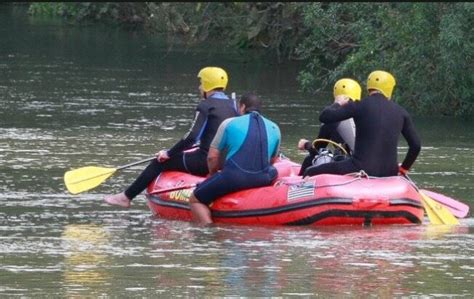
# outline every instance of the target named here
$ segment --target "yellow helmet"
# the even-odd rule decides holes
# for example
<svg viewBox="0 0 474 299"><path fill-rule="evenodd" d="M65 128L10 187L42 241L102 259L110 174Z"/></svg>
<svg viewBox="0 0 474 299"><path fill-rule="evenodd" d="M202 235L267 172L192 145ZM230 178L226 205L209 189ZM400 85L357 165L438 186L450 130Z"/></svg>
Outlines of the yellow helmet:
<svg viewBox="0 0 474 299"><path fill-rule="evenodd" d="M225 89L227 85L228 81L228 77L226 72L222 68L216 67L205 67L199 71L197 77L200 79L203 91L206 92L217 88L221 88Z"/></svg>
<svg viewBox="0 0 474 299"><path fill-rule="evenodd" d="M350 98L354 101L359 101L361 98L362 89L358 82L352 79L347 78L343 78L343 79L338 80L334 86L334 97L338 96L339 95L344 95Z"/></svg>
<svg viewBox="0 0 474 299"><path fill-rule="evenodd" d="M390 99L392 95L393 90L396 84L395 78L390 73L383 71L377 70L369 74L367 84L367 89L370 90L372 89L380 91L387 99Z"/></svg>

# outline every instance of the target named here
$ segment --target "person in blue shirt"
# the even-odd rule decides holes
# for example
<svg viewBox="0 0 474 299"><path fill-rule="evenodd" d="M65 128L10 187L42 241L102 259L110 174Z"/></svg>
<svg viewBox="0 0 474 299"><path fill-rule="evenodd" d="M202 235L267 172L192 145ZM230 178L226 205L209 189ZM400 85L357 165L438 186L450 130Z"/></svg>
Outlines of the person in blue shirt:
<svg viewBox="0 0 474 299"><path fill-rule="evenodd" d="M222 68L216 67L206 67L201 69L197 76L200 80L199 90L203 99L196 108L196 112L194 120L190 129L186 135L170 149L159 151L156 155L157 159L153 160L148 166L125 191L105 198L105 202L112 205L116 205L127 208L130 207L131 200L139 194L164 170L174 170L186 172L200 176L205 176L208 174L207 161L207 156L211 142L219 126L225 119L239 115L235 101L229 98L224 92L228 82L228 77L226 72ZM185 152L187 150L194 147L196 143L199 143L197 150Z"/></svg>
<svg viewBox="0 0 474 299"><path fill-rule="evenodd" d="M281 139L281 134L278 125L261 115L261 100L255 95L249 94L242 97L239 102L239 108L242 116L227 119L221 124L211 144L208 156L208 165L210 176L196 187L190 199L191 211L196 222L204 224L212 223L211 213L208 206L216 199L227 194L241 190L271 185L278 175L276 168L272 166L278 156Z"/></svg>

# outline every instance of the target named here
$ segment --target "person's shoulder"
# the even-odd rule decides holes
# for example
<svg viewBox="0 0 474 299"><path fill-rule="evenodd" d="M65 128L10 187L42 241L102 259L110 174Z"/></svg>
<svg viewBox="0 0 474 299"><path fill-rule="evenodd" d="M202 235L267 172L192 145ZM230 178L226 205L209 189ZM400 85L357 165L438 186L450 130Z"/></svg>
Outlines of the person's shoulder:
<svg viewBox="0 0 474 299"><path fill-rule="evenodd" d="M271 128L274 129L279 130L279 127L277 123L265 117L264 118L265 122L270 125Z"/></svg>
<svg viewBox="0 0 474 299"><path fill-rule="evenodd" d="M337 122L329 123L322 123L321 125L321 129L328 129L326 130L336 129L339 125L342 122L338 121Z"/></svg>
<svg viewBox="0 0 474 299"><path fill-rule="evenodd" d="M204 99L200 101L197 106L197 109L207 109L209 108L211 104L209 100L210 99Z"/></svg>
<svg viewBox="0 0 474 299"><path fill-rule="evenodd" d="M408 113L406 109L392 98L392 99L387 100L387 103L388 101L390 105L401 111L405 113Z"/></svg>
<svg viewBox="0 0 474 299"><path fill-rule="evenodd" d="M233 126L237 125L243 121L244 119L243 120L244 115L240 116L240 115L238 116L230 117L225 119L221 124L227 127L228 126Z"/></svg>
<svg viewBox="0 0 474 299"><path fill-rule="evenodd" d="M239 115L239 116L230 117L225 119L223 122L224 123L228 123L226 124L233 122L235 122L241 119L243 117Z"/></svg>
<svg viewBox="0 0 474 299"><path fill-rule="evenodd" d="M402 106L399 104L395 102L392 103L397 107L397 108L400 112L402 114L405 116L408 116L409 118L410 115L408 111Z"/></svg>

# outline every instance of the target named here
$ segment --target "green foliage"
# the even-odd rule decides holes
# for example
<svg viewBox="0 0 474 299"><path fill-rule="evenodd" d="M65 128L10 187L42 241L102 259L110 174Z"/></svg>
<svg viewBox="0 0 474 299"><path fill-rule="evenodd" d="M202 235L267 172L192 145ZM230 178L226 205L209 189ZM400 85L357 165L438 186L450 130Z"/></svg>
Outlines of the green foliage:
<svg viewBox="0 0 474 299"><path fill-rule="evenodd" d="M255 48L264 49L269 53L275 53L279 62L284 58L289 59L294 57L294 50L304 35L304 29L302 25L301 16L304 3L262 2L200 2L194 3L187 2L183 3L149 3L148 7L150 10L149 27L160 31L165 31L173 35L178 35L191 45L205 41L219 41L228 46L243 50Z"/></svg>
<svg viewBox="0 0 474 299"><path fill-rule="evenodd" d="M473 53L474 3L462 2L453 3L393 2L373 3L301 2L99 2L33 2L28 10L34 15L59 16L75 22L100 21L131 25L153 32L167 33L173 42L185 42L188 46L208 42L246 53L253 49L274 57L279 61L300 59L306 61L306 67L300 74L298 79L304 89L310 91L328 89L341 77L352 77L364 85L368 74L377 68L391 72L398 80L393 99L418 112L434 112L440 114L470 114L474 112L473 63Z"/></svg>
<svg viewBox="0 0 474 299"><path fill-rule="evenodd" d="M434 112L440 114L471 114L474 107L473 72L473 3L384 3L380 4L348 3L320 4L314 3L305 8L305 25L312 29L310 34L298 50L301 55L309 59L308 67L300 75L299 80L307 90L317 90L328 87L341 77L352 77L364 84L369 73L374 70L381 69L391 72L398 79L394 99L404 105L420 112Z"/></svg>
<svg viewBox="0 0 474 299"><path fill-rule="evenodd" d="M77 22L94 21L98 21L131 25L143 24L144 20L144 16L147 12L147 4L142 2L133 3L129 2L35 2L30 5L29 12L32 15L41 15L63 17L63 18Z"/></svg>
<svg viewBox="0 0 474 299"><path fill-rule="evenodd" d="M97 21L116 22L123 24L139 24L151 32L167 33L174 40L183 41L189 45L193 45L208 41L216 41L225 46L243 51L251 49L259 49L268 54L274 54L278 61L296 58L294 51L306 32L301 19L302 10L306 3L261 2L136 2L45 2L43 3L32 3L30 7L30 14L38 15L60 16L72 21L81 22L93 20Z"/></svg>
<svg viewBox="0 0 474 299"><path fill-rule="evenodd" d="M58 2L50 2L52 3L44 2L35 2L37 3L32 3L29 8L29 13L33 15L52 16L61 16L64 12L67 5L66 3Z"/></svg>

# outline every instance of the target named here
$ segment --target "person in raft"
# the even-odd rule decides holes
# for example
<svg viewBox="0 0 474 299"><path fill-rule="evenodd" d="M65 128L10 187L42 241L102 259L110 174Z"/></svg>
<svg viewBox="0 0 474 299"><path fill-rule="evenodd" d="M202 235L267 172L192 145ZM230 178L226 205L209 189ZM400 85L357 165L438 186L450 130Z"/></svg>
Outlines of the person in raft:
<svg viewBox="0 0 474 299"><path fill-rule="evenodd" d="M156 153L156 157L125 191L105 198L105 202L109 204L129 208L132 200L135 197L147 188L148 184L152 181L164 170L174 170L186 172L200 176L206 176L209 171L207 165L207 156L211 142L219 126L225 119L239 115L237 106L235 101L229 98L224 92L228 83L228 75L224 69L217 67L205 67L199 71L197 76L200 81L199 89L202 100L197 106L194 120L190 129L181 140L168 150L162 150ZM193 147L199 141L199 147L193 151L184 152Z"/></svg>
<svg viewBox="0 0 474 299"><path fill-rule="evenodd" d="M325 173L332 174L345 174L364 170L368 175L379 177L395 176L400 173L406 174L415 161L421 149L420 140L410 116L406 110L390 99L396 83L395 79L389 72L378 70L373 72L368 76L367 85L369 95L360 101L355 102L344 96L337 97L336 102L323 110L320 115L319 120L324 123L333 123L353 117L356 127L356 135L354 152L351 158L343 161L324 164L310 167L305 171L304 176L312 176ZM408 144L409 148L402 164L399 166L397 160L397 149L400 133L404 136Z"/></svg>
<svg viewBox="0 0 474 299"><path fill-rule="evenodd" d="M353 153L355 141L355 124L352 118L350 118L342 121L324 124L324 122L320 128L317 139L327 139L339 144L350 154ZM299 176L303 175L306 169L311 166L325 163L325 149L329 144L326 142L319 142L314 146L308 139L300 139L298 143L298 150L307 150L308 154L305 158L300 169ZM341 96L346 96L353 101L360 101L362 91L358 82L349 78L344 78L339 80L335 83L333 92L334 98ZM330 161L337 160L338 155L329 159Z"/></svg>
<svg viewBox="0 0 474 299"><path fill-rule="evenodd" d="M278 156L281 139L281 134L278 125L261 115L261 101L255 94L243 95L239 102L241 116L228 119L221 124L211 144L208 156L208 166L211 176L197 186L190 198L190 205L194 221L203 224L212 224L211 212L208 206L216 199L227 194L241 190L271 185L278 175L276 168L272 165Z"/></svg>

